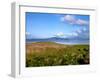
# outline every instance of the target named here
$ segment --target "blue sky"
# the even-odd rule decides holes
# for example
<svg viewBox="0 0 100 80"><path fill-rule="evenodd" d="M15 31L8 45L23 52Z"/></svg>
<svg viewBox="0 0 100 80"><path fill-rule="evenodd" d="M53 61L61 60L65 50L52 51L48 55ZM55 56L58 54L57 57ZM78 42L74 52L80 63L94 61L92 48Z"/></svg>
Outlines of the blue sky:
<svg viewBox="0 0 100 80"><path fill-rule="evenodd" d="M72 37L76 37L80 38L89 39L89 15L84 15L68 14L59 14L43 13L38 13L26 12L25 17L26 15L26 37L29 38L45 38L56 37L54 36L59 37L68 38Z"/></svg>

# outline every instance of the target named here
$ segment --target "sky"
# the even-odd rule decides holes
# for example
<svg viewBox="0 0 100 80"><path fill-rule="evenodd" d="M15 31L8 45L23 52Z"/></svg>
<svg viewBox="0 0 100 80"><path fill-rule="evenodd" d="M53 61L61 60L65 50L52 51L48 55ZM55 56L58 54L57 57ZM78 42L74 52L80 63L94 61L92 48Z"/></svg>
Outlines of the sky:
<svg viewBox="0 0 100 80"><path fill-rule="evenodd" d="M60 14L56 13L58 14L48 13L40 13L26 12L25 14L26 20L25 18L26 22L26 38L30 39L31 38L46 38L55 37L68 38L75 37L85 39L89 39L89 15L85 15L73 14Z"/></svg>

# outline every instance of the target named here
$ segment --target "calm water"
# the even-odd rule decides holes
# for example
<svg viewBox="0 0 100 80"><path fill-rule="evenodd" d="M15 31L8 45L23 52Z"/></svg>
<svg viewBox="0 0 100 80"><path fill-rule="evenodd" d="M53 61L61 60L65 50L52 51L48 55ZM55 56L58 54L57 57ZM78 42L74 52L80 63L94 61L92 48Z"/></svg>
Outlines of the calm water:
<svg viewBox="0 0 100 80"><path fill-rule="evenodd" d="M75 41L77 42L73 41L69 41L71 42L56 42L56 43L69 45L80 44L89 44L89 41Z"/></svg>

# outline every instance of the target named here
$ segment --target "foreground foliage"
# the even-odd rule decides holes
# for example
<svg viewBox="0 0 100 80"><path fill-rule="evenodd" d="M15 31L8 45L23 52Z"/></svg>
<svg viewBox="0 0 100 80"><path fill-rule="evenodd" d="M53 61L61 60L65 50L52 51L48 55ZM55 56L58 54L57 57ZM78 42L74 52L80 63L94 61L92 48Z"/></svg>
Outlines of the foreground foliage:
<svg viewBox="0 0 100 80"><path fill-rule="evenodd" d="M26 67L30 67L49 66L65 65L78 65L85 64L89 64L89 45L64 45L51 42L38 42L36 43L27 44L26 47Z"/></svg>

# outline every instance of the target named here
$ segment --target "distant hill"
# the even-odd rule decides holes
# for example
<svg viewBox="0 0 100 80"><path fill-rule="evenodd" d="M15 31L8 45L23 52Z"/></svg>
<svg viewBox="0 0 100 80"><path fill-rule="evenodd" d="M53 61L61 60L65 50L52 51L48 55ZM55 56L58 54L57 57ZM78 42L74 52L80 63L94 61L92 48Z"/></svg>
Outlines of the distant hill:
<svg viewBox="0 0 100 80"><path fill-rule="evenodd" d="M82 40L90 40L88 39L81 38L79 37L74 37L66 38L56 37L53 37L49 38L36 38L26 39L27 42L58 42L56 41L60 42L58 41L64 42L73 41L77 40L75 41Z"/></svg>
<svg viewBox="0 0 100 80"><path fill-rule="evenodd" d="M38 38L26 39L26 41L34 41L32 42L37 41L39 42L40 41L46 42L45 41L47 42L50 41L60 41L69 40L66 38L62 38L56 37L52 37L50 38Z"/></svg>

